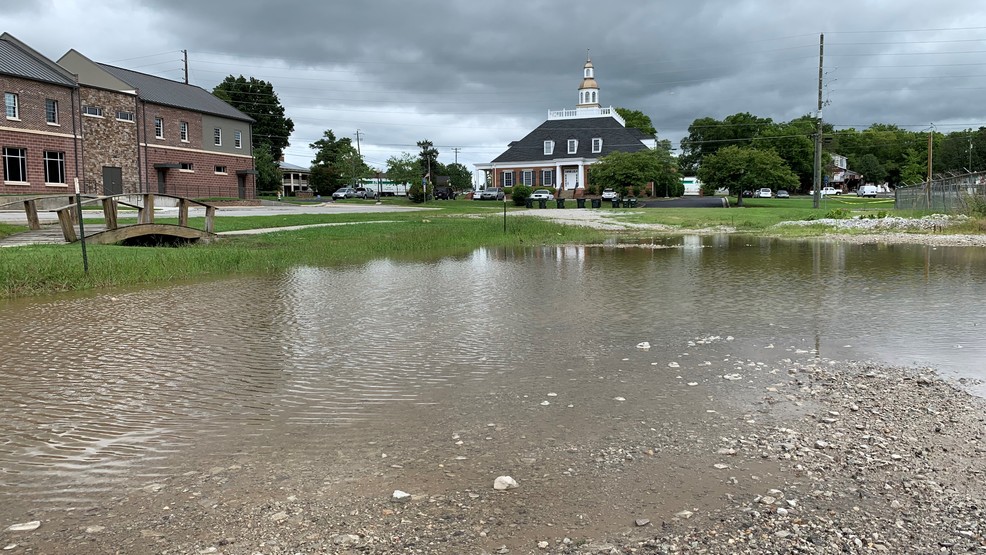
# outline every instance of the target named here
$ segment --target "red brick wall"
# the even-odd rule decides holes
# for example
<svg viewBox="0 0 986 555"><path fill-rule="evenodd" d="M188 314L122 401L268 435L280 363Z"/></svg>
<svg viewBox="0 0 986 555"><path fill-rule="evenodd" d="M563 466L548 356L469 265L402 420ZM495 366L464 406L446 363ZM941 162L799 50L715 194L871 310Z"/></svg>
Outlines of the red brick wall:
<svg viewBox="0 0 986 555"><path fill-rule="evenodd" d="M146 164L148 179L148 191L158 192L158 171L153 166L157 164L171 164L192 163L192 172L171 168L166 170L166 194L199 198L224 197L238 198L238 184L237 171L252 170L252 158L226 155L187 150L182 151L147 147L146 152ZM246 198L255 198L255 183L253 175L246 175ZM226 166L226 175L220 175L215 172L215 166Z"/></svg>
<svg viewBox="0 0 986 555"><path fill-rule="evenodd" d="M74 193L73 179L76 175L76 140L73 134L73 116L78 127L77 114L72 111L73 88L7 76L0 76L0 91L18 94L19 120L6 119L5 113L0 113L0 155L3 147L26 149L27 183L9 183L3 171L2 159L0 159L0 194L46 194L66 192ZM65 160L65 184L45 185L43 156L45 151L63 151ZM45 114L45 101L50 98L58 102L58 125L47 124Z"/></svg>

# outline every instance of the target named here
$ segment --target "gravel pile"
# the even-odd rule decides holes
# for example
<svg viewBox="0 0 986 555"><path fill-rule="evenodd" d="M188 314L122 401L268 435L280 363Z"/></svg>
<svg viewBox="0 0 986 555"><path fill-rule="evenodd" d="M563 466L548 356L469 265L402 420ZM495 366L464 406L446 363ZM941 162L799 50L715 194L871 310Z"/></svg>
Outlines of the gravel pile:
<svg viewBox="0 0 986 555"><path fill-rule="evenodd" d="M857 217L846 219L825 218L813 220L801 220L780 222L774 227L824 225L833 227L842 230L904 230L927 231L943 230L949 226L967 221L969 217L962 215L951 216L942 214L933 214L918 218L905 218L890 216L882 218L867 218Z"/></svg>

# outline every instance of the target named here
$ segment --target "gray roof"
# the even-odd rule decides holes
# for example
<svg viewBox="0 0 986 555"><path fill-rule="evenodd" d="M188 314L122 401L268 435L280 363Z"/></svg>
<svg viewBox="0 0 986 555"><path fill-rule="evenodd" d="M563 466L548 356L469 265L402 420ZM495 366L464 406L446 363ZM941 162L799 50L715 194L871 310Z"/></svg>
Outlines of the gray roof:
<svg viewBox="0 0 986 555"><path fill-rule="evenodd" d="M561 158L580 158L595 159L616 151L631 152L649 149L640 139L648 138L635 128L627 128L611 116L592 118L547 120L521 140L512 142L506 151L492 161L496 163L513 162L546 162ZM567 154L567 139L578 139L577 153ZM555 142L553 155L544 155L544 143L547 139ZM594 138L602 138L602 148L600 153L592 153L592 142Z"/></svg>
<svg viewBox="0 0 986 555"><path fill-rule="evenodd" d="M297 165L282 161L278 162L278 167L283 170L294 172L311 172L310 168L306 167L302 167Z"/></svg>
<svg viewBox="0 0 986 555"><path fill-rule="evenodd" d="M17 77L61 85L74 88L76 84L67 72L58 69L56 64L21 43L5 32L0 38L0 74L4 74Z"/></svg>
<svg viewBox="0 0 986 555"><path fill-rule="evenodd" d="M199 87L105 64L97 63L98 66L120 80L128 84L138 91L139 97L147 102L205 113L243 121L253 122L254 120L248 116L207 91Z"/></svg>

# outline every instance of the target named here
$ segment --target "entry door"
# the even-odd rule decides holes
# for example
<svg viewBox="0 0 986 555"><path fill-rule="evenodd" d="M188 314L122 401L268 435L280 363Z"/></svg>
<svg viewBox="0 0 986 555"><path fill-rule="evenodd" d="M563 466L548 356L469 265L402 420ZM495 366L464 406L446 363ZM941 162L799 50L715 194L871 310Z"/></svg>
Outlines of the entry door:
<svg viewBox="0 0 986 555"><path fill-rule="evenodd" d="M566 169L564 172L564 184L566 189L575 189L577 185L578 170L570 170Z"/></svg>
<svg viewBox="0 0 986 555"><path fill-rule="evenodd" d="M237 175L238 195L238 199L246 199L246 175Z"/></svg>
<svg viewBox="0 0 986 555"><path fill-rule="evenodd" d="M124 193L123 192L122 177L122 168L118 167L102 166L103 190L103 194L106 196Z"/></svg>
<svg viewBox="0 0 986 555"><path fill-rule="evenodd" d="M166 177L168 169L157 168L158 194L167 194Z"/></svg>

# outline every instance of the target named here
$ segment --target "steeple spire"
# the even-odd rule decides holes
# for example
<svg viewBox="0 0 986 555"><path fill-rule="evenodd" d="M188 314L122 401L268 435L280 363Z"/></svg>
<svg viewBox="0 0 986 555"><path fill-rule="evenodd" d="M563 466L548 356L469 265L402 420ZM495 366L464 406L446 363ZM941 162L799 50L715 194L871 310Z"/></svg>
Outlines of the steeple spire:
<svg viewBox="0 0 986 555"><path fill-rule="evenodd" d="M589 53L589 49L587 49L587 59L584 65L583 72L583 79L579 89L579 100L576 108L600 108L599 97L599 88L598 84L594 78L594 70Z"/></svg>

